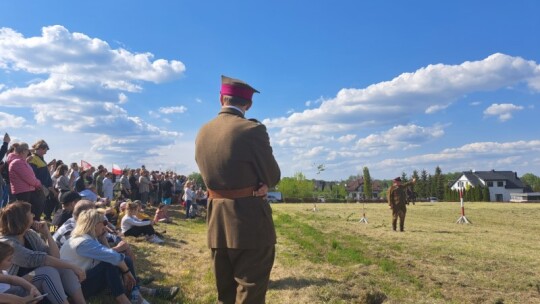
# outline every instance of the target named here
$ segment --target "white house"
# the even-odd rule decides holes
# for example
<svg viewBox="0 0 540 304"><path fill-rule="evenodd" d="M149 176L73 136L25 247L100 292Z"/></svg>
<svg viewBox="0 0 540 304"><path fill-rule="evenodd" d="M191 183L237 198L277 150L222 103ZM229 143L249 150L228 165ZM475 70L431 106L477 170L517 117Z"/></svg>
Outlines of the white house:
<svg viewBox="0 0 540 304"><path fill-rule="evenodd" d="M451 190L457 190L472 187L480 186L489 188L490 196L490 201L511 201L511 194L524 193L526 186L518 177L516 172L510 171L498 171L492 170L490 171L465 171L451 186Z"/></svg>

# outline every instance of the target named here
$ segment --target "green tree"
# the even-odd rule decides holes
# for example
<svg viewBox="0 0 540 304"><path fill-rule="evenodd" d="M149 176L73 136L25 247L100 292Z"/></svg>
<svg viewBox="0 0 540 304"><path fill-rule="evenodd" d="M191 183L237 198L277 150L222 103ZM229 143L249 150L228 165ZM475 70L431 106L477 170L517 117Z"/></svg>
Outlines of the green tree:
<svg viewBox="0 0 540 304"><path fill-rule="evenodd" d="M368 167L367 166L363 168L363 177L364 185L363 183L364 197L366 199L371 199L373 198L372 189L372 182L369 171Z"/></svg>
<svg viewBox="0 0 540 304"><path fill-rule="evenodd" d="M537 176L531 173L526 173L520 178L526 185L530 186L533 191L536 192L540 192L540 177Z"/></svg>
<svg viewBox="0 0 540 304"><path fill-rule="evenodd" d="M201 174L197 172L192 172L188 177L188 179L194 181L196 185L197 189L199 187L201 187L206 190L206 186L203 179Z"/></svg>
<svg viewBox="0 0 540 304"><path fill-rule="evenodd" d="M404 172L402 172L401 177L402 183L404 183L408 181L408 178L406 173Z"/></svg>
<svg viewBox="0 0 540 304"><path fill-rule="evenodd" d="M427 172L424 168L421 173L420 179L417 184L416 188L418 192L418 196L421 198L426 198L430 196L429 193L428 174Z"/></svg>
<svg viewBox="0 0 540 304"><path fill-rule="evenodd" d="M311 197L314 192L314 183L310 180L306 180L305 176L301 172L297 172L293 177L288 177L282 178L276 188L286 197L294 198L298 198Z"/></svg>
<svg viewBox="0 0 540 304"><path fill-rule="evenodd" d="M437 166L435 170L434 180L434 184L432 187L433 192L432 192L439 200L443 200L444 196L444 189L446 185L446 181L439 166Z"/></svg>

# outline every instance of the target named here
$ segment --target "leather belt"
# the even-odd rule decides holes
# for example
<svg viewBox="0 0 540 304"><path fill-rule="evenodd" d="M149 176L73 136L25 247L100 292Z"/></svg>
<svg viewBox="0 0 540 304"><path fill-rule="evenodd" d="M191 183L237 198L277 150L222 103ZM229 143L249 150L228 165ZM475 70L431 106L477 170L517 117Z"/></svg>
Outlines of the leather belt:
<svg viewBox="0 0 540 304"><path fill-rule="evenodd" d="M226 190L214 190L208 189L209 198L218 198L235 199L249 197L257 196L256 193L257 188L253 186L249 187L243 188L240 189Z"/></svg>

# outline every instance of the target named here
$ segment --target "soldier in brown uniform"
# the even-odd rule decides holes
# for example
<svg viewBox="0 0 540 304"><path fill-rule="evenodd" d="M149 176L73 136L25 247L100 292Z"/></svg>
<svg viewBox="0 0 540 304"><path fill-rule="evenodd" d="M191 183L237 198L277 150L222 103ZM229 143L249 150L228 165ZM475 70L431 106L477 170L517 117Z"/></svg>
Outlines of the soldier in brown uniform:
<svg viewBox="0 0 540 304"><path fill-rule="evenodd" d="M402 178L398 177L393 180L393 185L389 188L388 193L388 203L392 211L392 227L395 232L397 228L397 221L399 217L400 231L404 232L404 225L406 213L407 198L406 191L408 186L415 183L417 179L414 179L410 182L402 184L400 179Z"/></svg>
<svg viewBox="0 0 540 304"><path fill-rule="evenodd" d="M272 152L266 127L257 121L245 119L244 114L251 107L253 92L259 92L243 81L222 76L222 83L220 100L222 107L217 117L202 127L196 139L196 160L209 194L207 217L208 231L208 245L211 250L219 303L264 303L275 254L276 237L271 208L265 198L268 188L276 185L280 179L280 170Z"/></svg>

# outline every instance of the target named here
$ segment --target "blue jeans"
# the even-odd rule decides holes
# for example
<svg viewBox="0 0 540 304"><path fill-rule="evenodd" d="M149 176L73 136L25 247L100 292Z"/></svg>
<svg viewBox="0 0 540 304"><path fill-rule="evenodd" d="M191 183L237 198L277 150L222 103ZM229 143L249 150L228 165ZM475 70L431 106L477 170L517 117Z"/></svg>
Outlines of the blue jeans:
<svg viewBox="0 0 540 304"><path fill-rule="evenodd" d="M113 296L116 297L126 293L123 282L122 275L119 268L112 264L105 262L101 262L96 266L86 271L86 279L81 284L82 290L85 298L96 295L103 291L106 287L110 288ZM133 263L130 258L126 256L124 260L134 277L136 277Z"/></svg>
<svg viewBox="0 0 540 304"><path fill-rule="evenodd" d="M192 216L190 214L190 210L192 203L192 201L191 200L187 200L185 203L185 208L186 218L191 218Z"/></svg>

